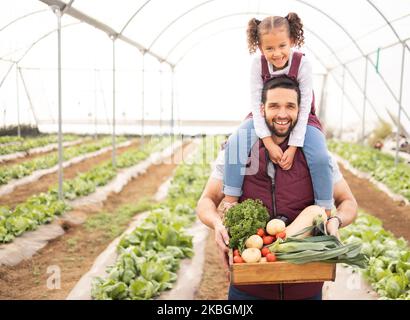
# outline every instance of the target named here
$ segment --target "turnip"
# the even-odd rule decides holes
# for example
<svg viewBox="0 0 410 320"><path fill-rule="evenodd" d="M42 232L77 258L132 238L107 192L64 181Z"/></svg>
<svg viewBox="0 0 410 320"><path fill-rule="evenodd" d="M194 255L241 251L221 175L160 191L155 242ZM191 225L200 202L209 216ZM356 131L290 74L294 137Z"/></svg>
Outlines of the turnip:
<svg viewBox="0 0 410 320"><path fill-rule="evenodd" d="M252 235L246 240L245 244L246 248L254 248L261 249L263 246L263 239L258 235Z"/></svg>
<svg viewBox="0 0 410 320"><path fill-rule="evenodd" d="M245 249L242 253L242 256L243 260L247 263L255 263L260 261L261 257L261 252L259 249L255 248L247 248L249 249Z"/></svg>
<svg viewBox="0 0 410 320"><path fill-rule="evenodd" d="M273 219L269 221L266 227L266 230L268 234L272 235L276 235L277 233L285 231L286 227L285 222L279 219Z"/></svg>

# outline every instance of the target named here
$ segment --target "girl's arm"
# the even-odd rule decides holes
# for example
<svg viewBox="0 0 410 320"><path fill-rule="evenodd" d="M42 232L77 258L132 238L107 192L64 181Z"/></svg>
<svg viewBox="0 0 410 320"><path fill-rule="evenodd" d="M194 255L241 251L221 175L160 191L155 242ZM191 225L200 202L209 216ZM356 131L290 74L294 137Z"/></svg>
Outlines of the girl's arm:
<svg viewBox="0 0 410 320"><path fill-rule="evenodd" d="M301 96L301 102L299 108L298 121L295 127L291 132L289 142L289 146L299 147L303 147L308 119L311 108L311 104L313 96L313 83L312 68L310 63L304 55L301 61L298 74L298 79Z"/></svg>
<svg viewBox="0 0 410 320"><path fill-rule="evenodd" d="M263 82L261 76L261 60L259 55L256 55L251 64L250 81L251 94L250 95L251 105L251 109L253 117L255 130L257 136L262 139L271 136L270 130L269 130L261 113L261 97L263 86Z"/></svg>
<svg viewBox="0 0 410 320"><path fill-rule="evenodd" d="M274 143L269 129L266 124L265 120L261 112L261 98L263 86L263 83L261 75L261 60L258 54L253 60L251 66L250 82L251 94L251 105L254 124L255 130L256 135L261 138L265 146L268 150L270 158L274 163L278 163L282 157L283 153L279 146Z"/></svg>

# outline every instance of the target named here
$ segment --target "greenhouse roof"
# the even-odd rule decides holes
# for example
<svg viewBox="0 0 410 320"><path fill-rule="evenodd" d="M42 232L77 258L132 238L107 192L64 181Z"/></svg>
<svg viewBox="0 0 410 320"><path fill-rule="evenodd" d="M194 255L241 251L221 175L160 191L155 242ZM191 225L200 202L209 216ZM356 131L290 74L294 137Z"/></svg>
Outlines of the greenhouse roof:
<svg viewBox="0 0 410 320"><path fill-rule="evenodd" d="M2 10L2 21L1 32L6 32L7 26L16 19L23 18L25 24L40 20L49 13L45 5L57 6L74 19L67 20L64 24L68 25L80 20L134 45L141 50L147 50L157 58L166 60L174 65L179 59L178 51L174 48L177 43L188 37L195 38L195 33L200 34L201 30L215 24L220 32L227 28L242 26L252 16L284 15L288 12L298 12L303 18L310 48L319 48L315 52L329 69L341 64L347 63L364 55L374 55L378 48L385 48L403 41L409 50L410 27L410 1L395 1L393 6L391 2L378 0L340 1L312 0L253 1L229 0L185 0L173 1L151 0L123 0L119 1L105 0L96 1L86 0L63 1L59 0L23 0L24 6L20 4L16 8L15 1L3 1L3 6L12 10ZM23 41L32 42L38 38L32 29Z"/></svg>
<svg viewBox="0 0 410 320"><path fill-rule="evenodd" d="M359 93L370 96L363 79L364 69L357 73L357 68L364 65L363 60L374 71L379 85L377 91L383 90L391 99L382 106L377 106L377 99L367 98L374 117L380 119L388 117L383 109L389 109L389 118L397 112L397 104L401 105L404 128L410 123L409 110L403 107L410 97L402 95L401 90L409 75L401 75L401 70L407 70L403 55L410 50L410 0L401 0L392 2L377 0L357 0L337 1L315 0L284 0L280 1L264 0L253 1L247 0L180 0L176 1L154 0L70 0L25 0L19 1L3 0L1 7L0 39L3 43L0 49L0 58L2 63L0 85L4 82L13 65L18 63L20 67L32 67L38 56L34 55L30 58L31 52L56 31L56 20L48 6L60 9L63 15L62 23L64 29L86 30L81 25L97 29L101 34L105 34L155 58L159 62L167 64L173 69L197 46L224 33L233 32L244 34L248 20L253 17L262 18L269 15L285 15L289 12L296 12L302 17L306 40L305 50L311 52L317 63L316 73L327 74L337 69L344 70ZM354 98L349 98L350 103L356 105L356 115L360 113ZM341 87L340 74L333 80ZM39 55L44 56L48 52L44 52Z"/></svg>

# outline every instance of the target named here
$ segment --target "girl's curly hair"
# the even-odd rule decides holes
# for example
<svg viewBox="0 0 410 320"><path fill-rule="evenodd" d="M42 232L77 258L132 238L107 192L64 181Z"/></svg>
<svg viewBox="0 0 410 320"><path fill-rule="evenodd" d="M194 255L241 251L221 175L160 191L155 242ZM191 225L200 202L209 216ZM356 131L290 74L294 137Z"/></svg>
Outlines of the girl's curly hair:
<svg viewBox="0 0 410 320"><path fill-rule="evenodd" d="M276 28L285 27L288 32L290 38L293 42L296 47L301 47L304 43L304 34L302 21L296 13L290 12L285 17L275 16L270 16L265 18L261 21L253 17L248 23L247 34L247 38L249 53L254 53L260 45L260 41L261 35L265 34L271 31Z"/></svg>

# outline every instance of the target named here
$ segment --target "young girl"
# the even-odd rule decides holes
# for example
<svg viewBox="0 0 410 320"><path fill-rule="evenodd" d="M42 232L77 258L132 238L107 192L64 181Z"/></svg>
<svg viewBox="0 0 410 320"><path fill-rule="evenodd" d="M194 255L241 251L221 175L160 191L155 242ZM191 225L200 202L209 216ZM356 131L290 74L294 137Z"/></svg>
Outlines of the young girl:
<svg viewBox="0 0 410 320"><path fill-rule="evenodd" d="M298 147L302 147L311 173L315 199L315 204L325 208L329 215L333 204L333 188L331 160L327 150L324 134L316 127L307 124L310 116L315 122L320 124L314 113L312 74L311 65L307 58L292 48L302 46L304 42L303 27L300 19L296 13L290 13L285 17L271 16L263 20L251 19L248 24L247 32L249 52L254 54L257 48L261 51L262 56L257 55L254 59L251 68L251 92L252 118L245 120L234 134L229 139L225 150L224 191L225 197L222 204L224 211L235 205L241 195L246 163L250 150L260 137L269 154L270 159L284 170L289 170L292 166L295 153ZM264 82L271 77L285 74L290 76L290 72L297 77L301 94L301 102L299 108L298 120L289 137L288 147L284 153L273 141L269 130L261 113L261 93ZM294 70L298 63L300 68Z"/></svg>

